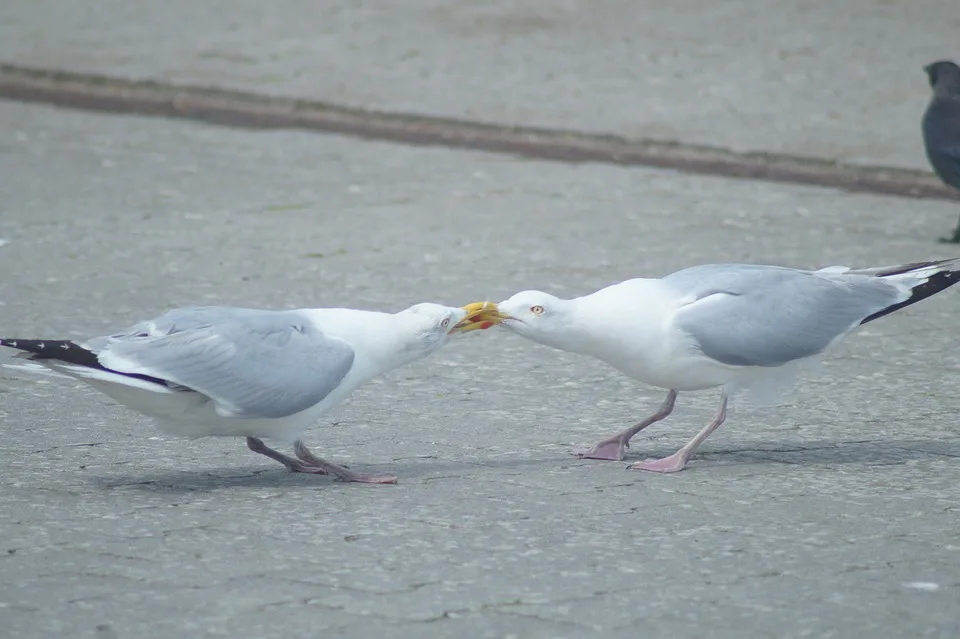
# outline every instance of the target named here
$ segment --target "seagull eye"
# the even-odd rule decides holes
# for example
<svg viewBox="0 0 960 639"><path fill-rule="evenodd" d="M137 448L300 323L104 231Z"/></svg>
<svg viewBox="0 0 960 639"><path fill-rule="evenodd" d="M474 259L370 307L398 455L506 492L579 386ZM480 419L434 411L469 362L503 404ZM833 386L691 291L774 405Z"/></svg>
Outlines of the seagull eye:
<svg viewBox="0 0 960 639"><path fill-rule="evenodd" d="M543 314L545 310L543 306L539 305L535 305L530 308L530 310L533 314L538 315L538 316Z"/></svg>
<svg viewBox="0 0 960 639"><path fill-rule="evenodd" d="M449 318L444 318L446 319L442 320L441 325L442 328L446 328L449 324L450 320Z"/></svg>

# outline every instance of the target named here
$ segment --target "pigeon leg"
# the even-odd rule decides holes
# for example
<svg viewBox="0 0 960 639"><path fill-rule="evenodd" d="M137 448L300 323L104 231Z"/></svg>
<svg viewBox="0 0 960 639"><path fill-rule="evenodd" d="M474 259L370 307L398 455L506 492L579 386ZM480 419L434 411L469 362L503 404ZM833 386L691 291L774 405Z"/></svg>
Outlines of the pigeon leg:
<svg viewBox="0 0 960 639"><path fill-rule="evenodd" d="M958 221L958 225L953 234L952 237L942 237L938 240L942 243L960 243L960 221Z"/></svg>
<svg viewBox="0 0 960 639"><path fill-rule="evenodd" d="M678 392L674 390L670 390L666 398L656 413L620 433L600 442L590 449L574 453L580 458L619 461L624 458L626 448L629 448L629 442L632 437L645 428L669 416L674 408Z"/></svg>
<svg viewBox="0 0 960 639"><path fill-rule="evenodd" d="M337 476L340 480L350 482L382 484L392 484L397 482L396 476L390 475L372 475L357 473L350 470L317 457L310 451L300 439L294 443L295 454L303 461L313 467L321 469L330 474Z"/></svg>
<svg viewBox="0 0 960 639"><path fill-rule="evenodd" d="M695 451L709 435L719 427L725 421L728 399L726 393L722 395L720 408L715 418L705 427L689 442L675 453L665 458L659 459L649 459L632 464L627 468L635 470L643 470L662 473L671 473L683 470L687 462Z"/></svg>
<svg viewBox="0 0 960 639"><path fill-rule="evenodd" d="M246 437L247 447L252 451L266 456L279 462L285 466L292 472L299 472L317 474L328 474L328 471L320 467L314 466L297 459L292 458L269 447L260 439L252 437Z"/></svg>

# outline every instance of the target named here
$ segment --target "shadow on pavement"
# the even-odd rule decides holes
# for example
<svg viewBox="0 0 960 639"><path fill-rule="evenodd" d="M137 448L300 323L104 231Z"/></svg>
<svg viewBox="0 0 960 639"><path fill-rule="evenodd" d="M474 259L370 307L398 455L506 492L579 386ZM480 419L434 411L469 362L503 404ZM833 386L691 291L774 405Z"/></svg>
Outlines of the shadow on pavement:
<svg viewBox="0 0 960 639"><path fill-rule="evenodd" d="M693 458L699 462L684 473L704 474L717 465L774 463L808 466L827 466L841 464L895 465L910 461L960 458L960 441L913 440L904 440L835 442L826 440L788 446L778 445L743 447L703 451ZM133 489L151 492L186 492L233 488L256 488L271 487L316 489L348 486L329 477L291 473L281 468L257 468L234 466L174 471L115 474L91 478L91 482L103 489ZM622 462L605 462L598 460L581 460L571 455L554 456L531 459L500 459L460 461L429 458L406 459L381 465L354 467L365 472L388 472L398 475L401 486L406 482L422 484L441 479L494 474L522 475L548 468L557 469L592 466L616 468L640 458L665 456L673 452L672 448L645 449L639 441ZM637 478L649 476L645 473L638 473Z"/></svg>

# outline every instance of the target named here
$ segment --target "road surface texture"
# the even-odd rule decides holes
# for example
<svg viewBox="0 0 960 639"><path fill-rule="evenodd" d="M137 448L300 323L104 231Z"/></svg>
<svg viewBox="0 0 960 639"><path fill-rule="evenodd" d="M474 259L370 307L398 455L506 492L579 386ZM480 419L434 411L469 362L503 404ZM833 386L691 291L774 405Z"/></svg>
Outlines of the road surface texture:
<svg viewBox="0 0 960 639"><path fill-rule="evenodd" d="M179 83L209 85L322 100L365 108L448 116L498 123L535 125L842 160L851 162L927 169L918 124L929 93L922 67L934 59L956 57L960 19L955 0L847 0L835 3L783 0L774 6L764 0L665 2L658 0L488 0L480 3L445 0L206 0L100 0L95 3L66 0L6 0L0 7L0 60L7 63Z"/></svg>
<svg viewBox="0 0 960 639"><path fill-rule="evenodd" d="M498 330L462 336L437 354L366 386L306 439L317 451L362 470L399 473L398 486L358 486L292 473L247 451L241 440L178 441L164 438L144 419L75 383L36 379L10 371L0 381L0 420L3 424L0 616L9 637L334 636L474 637L687 636L855 637L950 637L956 635L960 570L956 488L960 479L957 319L960 301L952 291L867 327L777 406L760 410L742 402L687 472L668 477L627 471L624 463L576 460L568 451L617 430L655 408L662 395L587 359L549 350ZM93 336L181 304L225 304L279 307L342 305L391 310L425 299L455 304L535 286L571 296L629 276L662 274L685 265L720 260L774 262L800 267L839 263L865 265L950 256L950 250L932 242L947 202L920 202L642 170L556 164L287 132L252 133L165 120L105 116L4 103L2 153L0 315L5 336ZM682 395L677 415L634 442L633 457L672 452L714 411L716 392Z"/></svg>
<svg viewBox="0 0 960 639"><path fill-rule="evenodd" d="M676 415L638 436L624 463L578 460L569 453L649 414L663 396L589 359L548 349L499 330L462 335L436 354L368 384L305 437L317 453L358 470L399 474L397 486L361 486L290 473L232 439L185 441L164 437L150 422L80 384L0 368L0 635L12 638L350 637L538 639L593 637L768 638L953 638L960 635L960 348L960 296L952 290L865 327L772 407L741 401L686 471L669 477L625 470L628 461L673 452L713 415L717 391L681 395ZM396 311L420 300L459 304L536 287L570 297L628 277L661 275L685 266L713 261L867 266L956 256L957 248L935 243L955 222L957 202L848 194L834 190L593 164L577 165L289 131L249 131L166 119L96 114L0 101L0 335L83 339L181 305L224 304L262 307L347 306ZM632 35L617 15L628 3L529 5L510 20L506 3L461 7L347 5L311 22L299 16L311 3L280 2L269 16L264 3L101 3L82 14L75 3L17 0L0 8L0 62L299 95L362 106L601 131L923 169L917 122L927 94L919 65L944 54L958 18L936 14L950 3L852 2L825 11L794 3L759 26L744 21L761 3L726 3L711 14L651 2L633 3L643 28ZM790 71L772 71L766 59L783 59Z"/></svg>

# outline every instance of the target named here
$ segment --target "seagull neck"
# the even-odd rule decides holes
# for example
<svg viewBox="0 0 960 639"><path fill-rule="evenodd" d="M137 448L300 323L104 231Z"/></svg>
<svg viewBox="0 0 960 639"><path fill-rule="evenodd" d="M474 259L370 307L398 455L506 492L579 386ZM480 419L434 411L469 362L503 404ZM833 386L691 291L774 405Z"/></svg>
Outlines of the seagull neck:
<svg viewBox="0 0 960 639"><path fill-rule="evenodd" d="M643 359L647 353L657 350L662 344L663 336L660 330L664 310L661 298L655 289L656 280L635 279L615 287L609 287L590 295L571 300L570 323L565 332L569 337L569 343L564 349L610 361L618 361L625 358L632 360Z"/></svg>
<svg viewBox="0 0 960 639"><path fill-rule="evenodd" d="M601 336L592 328L591 311L589 304L584 303L586 298L581 297L564 301L563 323L559 330L549 333L550 345L566 351L587 355L593 355L598 346L598 341Z"/></svg>
<svg viewBox="0 0 960 639"><path fill-rule="evenodd" d="M378 375L416 359L418 355L411 347L410 340L405 337L410 333L404 330L403 321L398 315L373 311L362 311L350 309L324 309L313 314L315 322L321 331L330 336L342 339L350 344L354 348L356 360L365 363L359 370L375 370Z"/></svg>

